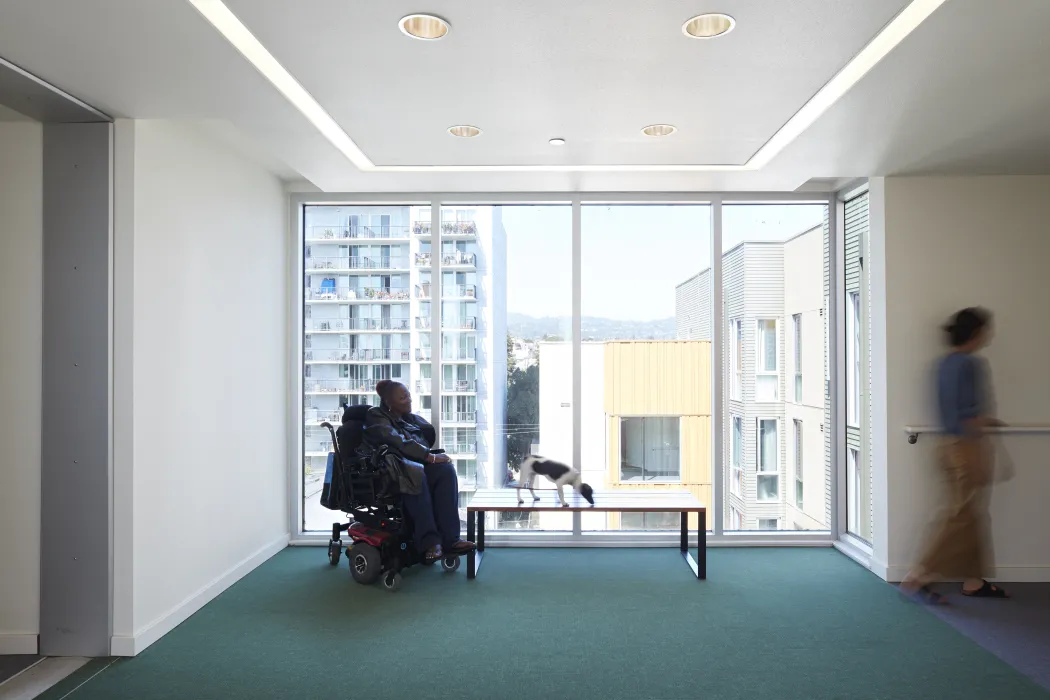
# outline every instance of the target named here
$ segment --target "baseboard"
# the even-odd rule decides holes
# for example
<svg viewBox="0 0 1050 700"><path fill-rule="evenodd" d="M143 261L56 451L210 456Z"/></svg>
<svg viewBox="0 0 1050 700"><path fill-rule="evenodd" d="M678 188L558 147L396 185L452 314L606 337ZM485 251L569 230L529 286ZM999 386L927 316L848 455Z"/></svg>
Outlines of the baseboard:
<svg viewBox="0 0 1050 700"><path fill-rule="evenodd" d="M1050 582L1050 567L997 567L993 576L987 577L990 581L1006 583L1039 583ZM911 568L906 566L884 567L886 575L881 577L885 580L892 583L900 583Z"/></svg>
<svg viewBox="0 0 1050 700"><path fill-rule="evenodd" d="M35 634L8 634L0 632L0 655L34 655L38 654L39 646L39 637Z"/></svg>
<svg viewBox="0 0 1050 700"><path fill-rule="evenodd" d="M111 641L111 655L116 656L136 656L194 614L236 582L288 546L290 539L289 535L283 535L258 550L188 598L169 612L136 632L134 636L112 636Z"/></svg>

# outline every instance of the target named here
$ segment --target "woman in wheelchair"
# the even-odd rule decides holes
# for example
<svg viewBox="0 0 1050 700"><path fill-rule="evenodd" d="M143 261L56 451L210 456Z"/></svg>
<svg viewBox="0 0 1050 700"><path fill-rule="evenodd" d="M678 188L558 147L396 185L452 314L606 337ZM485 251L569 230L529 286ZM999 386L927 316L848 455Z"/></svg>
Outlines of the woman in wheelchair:
<svg viewBox="0 0 1050 700"><path fill-rule="evenodd" d="M365 422L366 440L376 445L385 445L402 456L407 462L399 484L404 508L412 522L414 543L427 561L437 561L447 554L461 554L474 550L475 544L461 539L458 503L458 479L456 470L447 454L433 452L434 430L422 417L412 413L412 396L405 385L391 380L381 380L375 387L382 404L367 411Z"/></svg>

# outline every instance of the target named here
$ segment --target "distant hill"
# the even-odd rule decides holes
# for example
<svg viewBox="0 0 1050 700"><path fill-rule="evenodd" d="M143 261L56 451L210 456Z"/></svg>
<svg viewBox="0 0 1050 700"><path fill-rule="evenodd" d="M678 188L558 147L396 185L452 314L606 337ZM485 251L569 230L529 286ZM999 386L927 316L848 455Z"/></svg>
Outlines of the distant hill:
<svg viewBox="0 0 1050 700"><path fill-rule="evenodd" d="M590 317L585 316L581 319L582 339L586 341L601 340L663 340L674 339L676 335L676 326L674 317L650 321L635 321ZM562 337L570 324L569 317L543 317L539 318L517 313L508 313L507 322L509 333L513 336L529 340L539 340L545 337Z"/></svg>

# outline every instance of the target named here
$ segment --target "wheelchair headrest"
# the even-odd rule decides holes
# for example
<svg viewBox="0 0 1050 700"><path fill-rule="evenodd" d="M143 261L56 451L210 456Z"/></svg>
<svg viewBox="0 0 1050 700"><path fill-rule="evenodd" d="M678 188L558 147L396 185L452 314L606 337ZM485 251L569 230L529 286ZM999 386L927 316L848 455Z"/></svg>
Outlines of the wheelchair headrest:
<svg viewBox="0 0 1050 700"><path fill-rule="evenodd" d="M367 404L361 404L357 405L345 405L341 423L345 425L352 422L359 423L364 423L367 413L371 406Z"/></svg>

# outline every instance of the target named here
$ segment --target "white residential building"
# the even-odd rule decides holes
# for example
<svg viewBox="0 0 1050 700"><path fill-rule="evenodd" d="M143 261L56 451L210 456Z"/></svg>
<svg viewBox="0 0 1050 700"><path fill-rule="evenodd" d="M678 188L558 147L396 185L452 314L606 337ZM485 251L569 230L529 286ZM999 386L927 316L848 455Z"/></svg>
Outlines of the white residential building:
<svg viewBox="0 0 1050 700"><path fill-rule="evenodd" d="M825 432L826 350L823 227L817 226L785 242L743 242L723 254L723 288L725 333L724 478L726 530L770 529L805 530L828 528L830 500ZM711 340L711 271L706 270L676 287L676 319L679 339Z"/></svg>
<svg viewBox="0 0 1050 700"><path fill-rule="evenodd" d="M413 393L415 410L440 428L440 444L455 461L459 475L462 508L476 488L494 484L506 459L502 429L506 398L505 237L499 207L443 208L440 238L432 236L430 207L399 206L318 206L306 207L304 261L304 493L306 529L327 528L333 517L317 503L326 460L331 448L329 433L319 425L325 420L338 424L342 404L378 403L374 385L383 378L403 382ZM433 353L432 310L435 268L440 275L441 309L440 353ZM441 399L434 402L435 372ZM439 260L433 260L434 245L439 245Z"/></svg>

